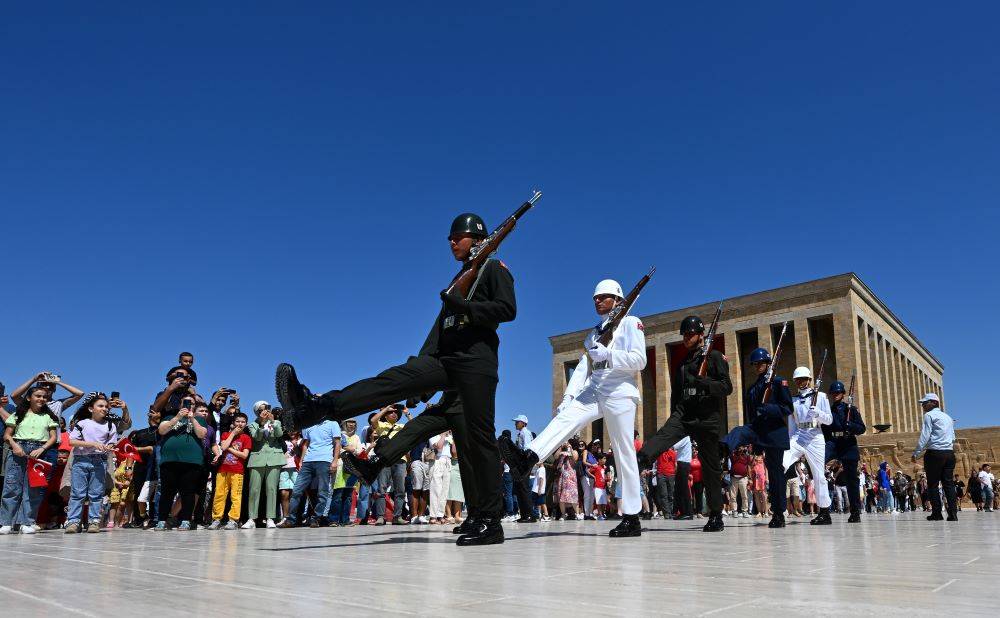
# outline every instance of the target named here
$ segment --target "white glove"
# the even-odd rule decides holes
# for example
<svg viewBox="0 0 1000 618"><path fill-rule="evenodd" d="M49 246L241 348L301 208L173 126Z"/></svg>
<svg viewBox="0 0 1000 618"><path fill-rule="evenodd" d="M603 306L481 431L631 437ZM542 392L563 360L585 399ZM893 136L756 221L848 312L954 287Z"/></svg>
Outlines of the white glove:
<svg viewBox="0 0 1000 618"><path fill-rule="evenodd" d="M592 348L588 349L588 353L592 361L596 363L609 360L611 355L609 349L602 344L598 342Z"/></svg>
<svg viewBox="0 0 1000 618"><path fill-rule="evenodd" d="M809 410L809 414L810 418L818 418L820 411L818 407L816 406L811 406Z"/></svg>

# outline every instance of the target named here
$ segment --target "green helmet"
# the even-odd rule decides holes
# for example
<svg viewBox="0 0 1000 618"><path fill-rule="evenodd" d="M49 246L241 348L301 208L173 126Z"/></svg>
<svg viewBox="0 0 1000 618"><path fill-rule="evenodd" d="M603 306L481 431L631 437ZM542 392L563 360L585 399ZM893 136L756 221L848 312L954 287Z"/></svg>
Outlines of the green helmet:
<svg viewBox="0 0 1000 618"><path fill-rule="evenodd" d="M482 218L473 213L464 213L456 217L452 223L449 238L457 234L469 234L476 237L485 238L488 234L485 223Z"/></svg>

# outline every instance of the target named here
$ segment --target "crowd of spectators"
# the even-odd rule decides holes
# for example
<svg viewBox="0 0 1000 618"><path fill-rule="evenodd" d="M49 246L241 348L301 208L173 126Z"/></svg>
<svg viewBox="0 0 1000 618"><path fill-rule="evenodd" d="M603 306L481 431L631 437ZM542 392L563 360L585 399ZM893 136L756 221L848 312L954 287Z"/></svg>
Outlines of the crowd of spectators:
<svg viewBox="0 0 1000 618"><path fill-rule="evenodd" d="M245 414L237 390L220 386L206 400L199 391L193 355L184 352L165 374L166 385L147 409L147 427L133 429L129 407L119 392L83 391L50 372L40 372L7 394L0 384L0 414L4 423L2 506L0 510L0 534L32 534L41 529L62 529L68 534L118 528L186 531L201 527L211 530L372 525L449 525L462 521L464 499L455 442L448 431L416 446L407 456L385 467L371 486L346 473L339 455L346 451L364 459L379 439L392 439L412 412L400 403L368 415L365 427L352 418L341 424L329 420L298 432L283 420L283 411L259 400ZM601 441L572 438L547 460L536 465L525 485L502 469L507 521L596 520L620 518L621 491L613 453L603 449ZM770 518L766 497L771 482L786 484L789 517L816 514L815 482L828 483L834 510L848 511L845 475L836 460L828 464L825 478L815 480L800 460L783 479L769 479L761 457L744 448L733 453L723 479L728 516ZM659 457L649 470L641 470L642 517L687 520L707 516L707 503L697 445L685 438ZM861 466L860 483L868 512L884 513L930 508L926 477L921 473L916 480L882 462L876 471ZM993 511L1000 492L989 465L984 465L964 483L955 477L959 498L967 497L978 510ZM525 416L514 420L519 439L531 440Z"/></svg>

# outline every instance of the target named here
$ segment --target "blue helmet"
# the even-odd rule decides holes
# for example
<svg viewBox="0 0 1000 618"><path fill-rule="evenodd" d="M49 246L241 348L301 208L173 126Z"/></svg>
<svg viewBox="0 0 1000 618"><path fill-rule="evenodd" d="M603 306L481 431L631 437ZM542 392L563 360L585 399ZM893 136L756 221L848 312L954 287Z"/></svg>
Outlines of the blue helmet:
<svg viewBox="0 0 1000 618"><path fill-rule="evenodd" d="M749 360L749 364L755 364L763 362L771 362L772 358L768 350L764 348L757 348L751 352Z"/></svg>
<svg viewBox="0 0 1000 618"><path fill-rule="evenodd" d="M844 383L838 380L831 383L827 393L831 394L842 393L846 393L846 389Z"/></svg>

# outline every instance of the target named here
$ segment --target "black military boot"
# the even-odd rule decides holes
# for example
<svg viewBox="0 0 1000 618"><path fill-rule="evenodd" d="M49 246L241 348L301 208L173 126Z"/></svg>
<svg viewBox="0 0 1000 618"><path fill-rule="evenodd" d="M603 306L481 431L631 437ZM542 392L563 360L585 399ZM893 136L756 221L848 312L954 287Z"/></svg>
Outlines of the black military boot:
<svg viewBox="0 0 1000 618"><path fill-rule="evenodd" d="M941 513L942 512L931 512L933 513L925 518L929 521L941 521L944 519Z"/></svg>
<svg viewBox="0 0 1000 618"><path fill-rule="evenodd" d="M948 511L947 520L948 521L958 521L957 515L957 511L953 509Z"/></svg>
<svg viewBox="0 0 1000 618"><path fill-rule="evenodd" d="M811 525L832 525L832 520L829 512L829 508L821 508L819 513L817 517L813 518L810 522Z"/></svg>
<svg viewBox="0 0 1000 618"><path fill-rule="evenodd" d="M722 516L720 512L711 512L708 521L702 530L705 532L714 532L723 531L725 527Z"/></svg>
<svg viewBox="0 0 1000 618"><path fill-rule="evenodd" d="M302 384L298 381L294 368L290 364L282 363L277 366L275 381L276 395L285 413L283 426L285 431L298 430L323 422L325 416L322 406L318 403L319 398L315 396Z"/></svg>
<svg viewBox="0 0 1000 618"><path fill-rule="evenodd" d="M478 513L471 509L469 509L467 518L459 525L452 528L452 533L460 535L473 532L476 528L476 521L478 518Z"/></svg>
<svg viewBox="0 0 1000 618"><path fill-rule="evenodd" d="M375 482L382 467L379 457L373 453L367 460L358 458L355 454L346 451L341 452L341 458L348 474L359 478L366 484L370 485Z"/></svg>
<svg viewBox="0 0 1000 618"><path fill-rule="evenodd" d="M641 536L641 525L639 515L623 515L621 522L616 527L609 531L609 537L616 538L633 537L637 537Z"/></svg>
<svg viewBox="0 0 1000 618"><path fill-rule="evenodd" d="M538 455L529 449L523 451L517 447L511 439L507 435L502 435L498 440L498 446L502 457L510 469L512 475L516 478L522 478L528 475L538 460Z"/></svg>
<svg viewBox="0 0 1000 618"><path fill-rule="evenodd" d="M456 543L459 546L474 546L500 544L504 543L504 534L500 517L493 513L482 516L476 519L471 532L463 534L459 537Z"/></svg>
<svg viewBox="0 0 1000 618"><path fill-rule="evenodd" d="M784 528L786 525L785 519L783 513L774 513L768 525L769 528Z"/></svg>
<svg viewBox="0 0 1000 618"><path fill-rule="evenodd" d="M847 521L849 523L858 523L861 521L860 512L858 511L852 511L850 516Z"/></svg>

